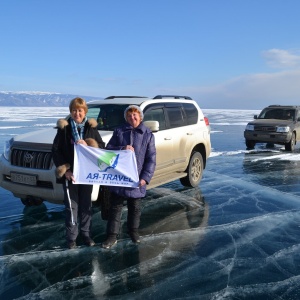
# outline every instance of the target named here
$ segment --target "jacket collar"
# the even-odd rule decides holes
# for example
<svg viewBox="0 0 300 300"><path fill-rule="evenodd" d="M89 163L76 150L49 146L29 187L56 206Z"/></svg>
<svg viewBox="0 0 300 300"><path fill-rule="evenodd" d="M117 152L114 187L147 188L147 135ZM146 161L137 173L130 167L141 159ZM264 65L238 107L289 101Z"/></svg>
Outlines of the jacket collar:
<svg viewBox="0 0 300 300"><path fill-rule="evenodd" d="M69 118L68 120L64 119L59 119L57 122L56 127L54 128L58 128L62 129L69 125ZM97 125L97 121L95 119L91 118L92 119L87 119L89 120L85 123L88 124L92 127L96 127Z"/></svg>

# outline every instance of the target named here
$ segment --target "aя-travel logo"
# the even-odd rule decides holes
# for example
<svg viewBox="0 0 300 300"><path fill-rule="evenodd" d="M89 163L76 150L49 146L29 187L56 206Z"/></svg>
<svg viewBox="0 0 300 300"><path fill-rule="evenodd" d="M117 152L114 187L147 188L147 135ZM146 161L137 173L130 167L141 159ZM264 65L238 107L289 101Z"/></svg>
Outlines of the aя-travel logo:
<svg viewBox="0 0 300 300"><path fill-rule="evenodd" d="M109 169L111 168L114 169L117 167L119 156L120 155L113 152L109 152L107 151L97 158L99 159L98 160L97 163L99 168L101 172L105 172Z"/></svg>

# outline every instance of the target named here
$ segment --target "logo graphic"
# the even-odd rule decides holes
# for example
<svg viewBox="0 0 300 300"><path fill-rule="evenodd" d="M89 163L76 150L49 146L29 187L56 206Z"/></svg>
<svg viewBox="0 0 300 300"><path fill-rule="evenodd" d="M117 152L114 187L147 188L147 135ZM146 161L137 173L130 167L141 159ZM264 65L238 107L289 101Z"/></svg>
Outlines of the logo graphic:
<svg viewBox="0 0 300 300"><path fill-rule="evenodd" d="M31 153L27 152L26 152L24 156L24 160L26 164L31 163L32 159L33 159L33 155Z"/></svg>
<svg viewBox="0 0 300 300"><path fill-rule="evenodd" d="M99 167L101 172L105 172L109 169L111 168L114 169L117 167L119 156L120 155L113 152L109 152L107 151L100 156L99 156L97 161L98 167Z"/></svg>

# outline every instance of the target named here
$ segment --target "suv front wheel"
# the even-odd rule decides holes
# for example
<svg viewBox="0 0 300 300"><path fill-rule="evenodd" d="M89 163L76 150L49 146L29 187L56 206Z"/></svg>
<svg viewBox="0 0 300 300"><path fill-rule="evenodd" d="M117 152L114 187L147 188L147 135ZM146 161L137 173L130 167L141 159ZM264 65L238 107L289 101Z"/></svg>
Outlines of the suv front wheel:
<svg viewBox="0 0 300 300"><path fill-rule="evenodd" d="M291 142L286 143L285 146L285 150L288 151L294 151L296 140L296 136L294 132L293 131L292 137L290 141Z"/></svg>
<svg viewBox="0 0 300 300"><path fill-rule="evenodd" d="M193 152L190 159L189 164L187 168L187 176L180 179L181 184L185 186L194 187L198 186L202 177L203 171L203 158L200 152Z"/></svg>
<svg viewBox="0 0 300 300"><path fill-rule="evenodd" d="M253 149L254 148L256 143L255 142L255 141L245 139L247 140L245 141L247 149Z"/></svg>

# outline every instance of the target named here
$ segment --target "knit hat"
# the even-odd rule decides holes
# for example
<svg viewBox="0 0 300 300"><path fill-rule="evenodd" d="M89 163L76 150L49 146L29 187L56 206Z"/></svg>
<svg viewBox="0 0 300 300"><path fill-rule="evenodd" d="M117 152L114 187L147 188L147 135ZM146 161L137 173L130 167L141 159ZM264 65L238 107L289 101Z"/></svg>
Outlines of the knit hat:
<svg viewBox="0 0 300 300"><path fill-rule="evenodd" d="M130 109L138 110L140 114L141 118L142 121L144 116L142 111L140 107L136 105L130 105L125 109L124 113L124 117L127 122L126 115L127 115L127 111Z"/></svg>

